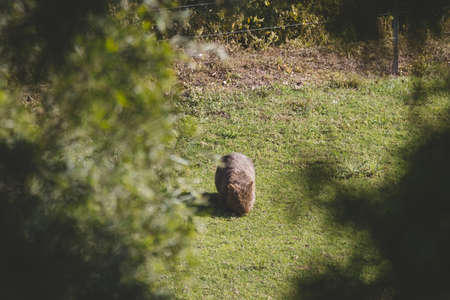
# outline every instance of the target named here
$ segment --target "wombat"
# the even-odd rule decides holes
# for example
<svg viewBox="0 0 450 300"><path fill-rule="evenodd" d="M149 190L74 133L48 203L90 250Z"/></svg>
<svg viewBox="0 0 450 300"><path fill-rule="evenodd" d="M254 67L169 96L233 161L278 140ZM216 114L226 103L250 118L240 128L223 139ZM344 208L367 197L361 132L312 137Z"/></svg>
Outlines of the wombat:
<svg viewBox="0 0 450 300"><path fill-rule="evenodd" d="M253 207L255 199L255 172L253 164L250 158L240 153L233 152L232 154L226 155L221 158L221 163L217 168L215 176L215 184L219 194L221 201L224 201L225 205L239 215L247 215Z"/></svg>

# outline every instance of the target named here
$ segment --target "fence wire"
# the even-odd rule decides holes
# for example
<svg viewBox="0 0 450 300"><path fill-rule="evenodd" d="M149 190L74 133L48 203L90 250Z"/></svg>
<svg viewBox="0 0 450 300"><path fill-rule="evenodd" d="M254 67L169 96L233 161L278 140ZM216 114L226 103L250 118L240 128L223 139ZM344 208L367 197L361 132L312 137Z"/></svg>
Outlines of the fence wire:
<svg viewBox="0 0 450 300"><path fill-rule="evenodd" d="M177 10L193 8L202 7L213 6L217 6L217 3L215 2L203 2L205 3L200 3L184 5L180 5L180 6L164 8L164 7L152 9L155 11L168 10Z"/></svg>
<svg viewBox="0 0 450 300"><path fill-rule="evenodd" d="M275 26L271 26L256 28L243 29L234 31L225 32L221 32L209 34L190 36L187 37L192 38L203 38L214 37L230 35L237 34L252 32L259 31L263 31L277 29L283 29L287 28L298 27L306 25L316 25L325 24L323 23L307 23L301 22L303 23L298 23L283 25Z"/></svg>

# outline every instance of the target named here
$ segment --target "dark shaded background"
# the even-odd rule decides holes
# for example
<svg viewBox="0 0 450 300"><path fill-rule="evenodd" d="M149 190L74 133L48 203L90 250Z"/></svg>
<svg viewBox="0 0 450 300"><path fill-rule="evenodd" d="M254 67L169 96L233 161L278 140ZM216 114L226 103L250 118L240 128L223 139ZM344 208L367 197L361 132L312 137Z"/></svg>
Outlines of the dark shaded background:
<svg viewBox="0 0 450 300"><path fill-rule="evenodd" d="M17 140L13 145L0 140L0 234L1 238L0 255L0 298L9 300L30 299L160 299L164 298L151 292L148 286L135 280L123 281L127 268L136 269L144 262L143 257L134 253L134 249L125 242L127 233L119 233L103 222L101 218L80 218L77 213L89 216L85 203L91 192L88 187L74 178L67 180L72 183L65 189L60 197L56 198L52 195L53 186L57 185L58 176L64 173L65 166L60 164L51 165L41 160L42 154L39 146L26 141ZM30 188L33 177L39 177L41 186L49 195L44 198L35 194Z"/></svg>

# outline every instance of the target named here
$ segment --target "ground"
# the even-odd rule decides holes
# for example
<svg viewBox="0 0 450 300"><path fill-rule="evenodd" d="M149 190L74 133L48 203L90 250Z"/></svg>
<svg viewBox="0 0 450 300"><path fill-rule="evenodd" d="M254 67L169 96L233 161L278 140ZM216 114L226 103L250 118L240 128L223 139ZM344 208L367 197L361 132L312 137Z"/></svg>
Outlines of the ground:
<svg viewBox="0 0 450 300"><path fill-rule="evenodd" d="M382 41L373 41L344 46L345 48L334 45L318 47L303 47L292 42L288 44L276 47L272 46L260 50L248 49L218 42L217 47L224 50L226 57L222 59L211 50L194 54L192 58L182 63L178 63L176 67L178 78L185 88L195 88L201 90L250 90L279 84L296 88L308 83L315 83L327 81L337 76L351 76L356 74L363 77L384 76L391 73L393 53L391 46ZM430 40L423 50L411 49L404 40L401 45L399 63L400 74L405 76L412 72L419 62L417 58L425 58L430 62L437 62L450 64L450 36L443 40Z"/></svg>
<svg viewBox="0 0 450 300"><path fill-rule="evenodd" d="M410 229L393 230L413 221L395 208L405 205L400 199L412 200L415 193L401 198L402 192L412 188L401 184L411 163L408 159L419 145L429 138L422 131L449 125L448 82L438 76L431 80L412 77L405 74L420 71L420 60L411 54L401 59L402 76L389 76L390 61L387 56L364 55L367 45L361 45L346 53L325 48L303 48L290 45L284 47L255 50L226 47L229 59L221 60L213 55L197 55L193 60L178 64L177 73L185 91L177 103L180 110L181 135L176 146L177 152L190 163L186 175L200 192L215 193L214 176L218 156L235 151L242 152L254 160L256 172L256 196L255 207L249 216L240 218L219 209L208 208L199 211L193 219L197 232L190 249L196 263L192 264L182 259L175 270L161 278L161 285L180 299L364 299L390 300L405 292L398 283L405 279L426 283L427 272L416 274L398 254L405 251L402 234ZM447 68L449 60L447 45L427 49L425 55ZM419 250L407 252L420 256L420 249L413 240L407 247ZM414 294L422 285L416 284L409 288ZM413 214L421 214L411 207ZM427 174L436 172L431 168ZM432 210L430 216L439 212Z"/></svg>

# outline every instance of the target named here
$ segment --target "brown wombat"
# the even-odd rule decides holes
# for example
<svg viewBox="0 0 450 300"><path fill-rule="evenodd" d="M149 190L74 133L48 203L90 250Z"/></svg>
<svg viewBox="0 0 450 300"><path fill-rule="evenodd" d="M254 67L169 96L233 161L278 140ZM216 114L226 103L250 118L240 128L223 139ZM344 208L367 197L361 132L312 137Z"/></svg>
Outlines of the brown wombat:
<svg viewBox="0 0 450 300"><path fill-rule="evenodd" d="M246 156L240 153L234 153L221 157L221 163L217 168L215 176L215 182L221 201L224 201L225 205L236 213L242 215L247 215L252 208L255 200L255 171L252 161Z"/></svg>

